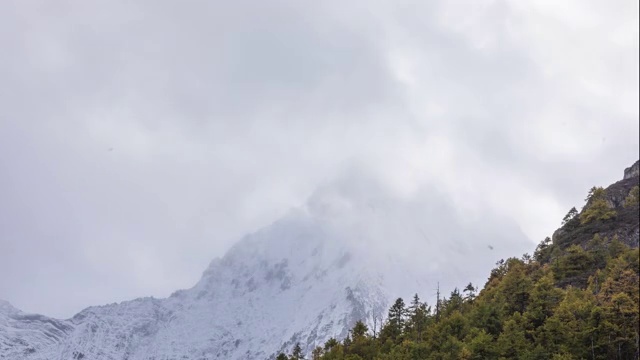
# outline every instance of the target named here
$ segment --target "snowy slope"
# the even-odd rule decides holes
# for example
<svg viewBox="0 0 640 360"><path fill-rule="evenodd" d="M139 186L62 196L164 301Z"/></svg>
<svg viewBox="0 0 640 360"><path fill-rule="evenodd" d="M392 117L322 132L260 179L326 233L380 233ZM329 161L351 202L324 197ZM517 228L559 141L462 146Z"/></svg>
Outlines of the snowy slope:
<svg viewBox="0 0 640 360"><path fill-rule="evenodd" d="M56 358L57 346L61 343L73 332L74 328L73 324L68 321L62 321L35 314L25 314L4 301L0 300L0 359L11 359L34 358L52 359Z"/></svg>
<svg viewBox="0 0 640 360"><path fill-rule="evenodd" d="M362 319L373 325L373 319L383 317L391 301L399 296L408 297L415 291L431 299L438 281L445 291L470 282L482 285L489 270L498 259L526 252L531 245L515 227L492 228L485 226L496 219L486 218L474 221L457 220L460 216L441 201L413 202L367 197L372 191L362 184L360 190L334 184L320 190L303 206L271 225L242 239L223 258L214 260L194 288L176 292L167 299L144 298L122 303L88 308L68 320L57 320L38 315L24 314L4 302L0 302L0 359L62 359L127 359L131 360L192 359L267 359L299 341L308 351L332 336L341 338L356 320Z"/></svg>

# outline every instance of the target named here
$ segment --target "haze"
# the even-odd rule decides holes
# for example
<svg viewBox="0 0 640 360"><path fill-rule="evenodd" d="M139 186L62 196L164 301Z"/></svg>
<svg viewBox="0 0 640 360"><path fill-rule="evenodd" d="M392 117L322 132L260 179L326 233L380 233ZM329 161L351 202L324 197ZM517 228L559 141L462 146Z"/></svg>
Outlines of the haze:
<svg viewBox="0 0 640 360"><path fill-rule="evenodd" d="M0 227L0 297L26 311L67 318L84 307L152 295L160 297L195 284L212 258L220 256L242 235L268 224L305 202L318 186L356 167L365 168L399 198L410 198L428 185L454 208L470 213L488 211L514 220L531 241L531 247L551 233L571 206L581 206L590 186L610 184L622 177L622 169L638 159L638 2L630 0L556 1L291 1L29 1L0 1Z"/></svg>

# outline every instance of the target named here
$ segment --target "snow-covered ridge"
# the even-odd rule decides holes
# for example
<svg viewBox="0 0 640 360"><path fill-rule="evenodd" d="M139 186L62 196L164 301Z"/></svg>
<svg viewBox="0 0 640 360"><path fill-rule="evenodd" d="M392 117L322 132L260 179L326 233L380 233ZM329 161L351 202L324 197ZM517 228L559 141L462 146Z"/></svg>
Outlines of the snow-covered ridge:
<svg viewBox="0 0 640 360"><path fill-rule="evenodd" d="M465 285L470 281L480 285L497 259L526 252L531 244L516 230L505 234L504 226L492 228L486 225L495 220L488 217L477 223L466 221L442 200L431 198L427 201L402 201L384 197L370 198L367 193L381 194L361 185L355 189L338 184L321 189L307 203L273 224L243 238L221 258L213 260L195 287L177 291L166 299L143 298L121 303L87 308L69 320L58 320L39 315L24 314L5 302L0 302L0 359L24 360L111 359L115 360L208 359L267 359L298 342L309 350L332 336L343 337L356 320L372 321L383 317L391 301L399 296L408 297L415 291L429 299L438 281L445 289Z"/></svg>

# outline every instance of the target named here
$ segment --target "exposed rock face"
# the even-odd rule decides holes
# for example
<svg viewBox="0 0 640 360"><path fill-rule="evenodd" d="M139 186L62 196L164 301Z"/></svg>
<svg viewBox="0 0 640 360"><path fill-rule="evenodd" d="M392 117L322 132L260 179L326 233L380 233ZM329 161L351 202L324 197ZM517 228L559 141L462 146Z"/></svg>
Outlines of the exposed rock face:
<svg viewBox="0 0 640 360"><path fill-rule="evenodd" d="M639 228L640 222L638 205L625 207L625 200L633 187L638 185L640 177L636 176L622 180L613 184L606 189L607 199L610 204L612 204L617 213L615 220L602 228L600 234L603 236L611 238L617 234L620 241L632 247L639 247Z"/></svg>
<svg viewBox="0 0 640 360"><path fill-rule="evenodd" d="M640 176L640 161L636 161L631 167L625 169L624 172L624 180Z"/></svg>
<svg viewBox="0 0 640 360"><path fill-rule="evenodd" d="M638 205L625 207L625 201L632 188L639 185L638 160L634 165L626 169L624 179L617 182L609 186L605 190L605 195L609 207L615 210L616 214L615 218L604 221L594 221L590 223L581 225L578 217L563 226L554 232L552 239L554 244L559 244L562 248L571 244L580 243L584 248L597 232L602 237L611 240L615 235L622 242L632 247L639 247L640 235L639 225L640 221L639 210Z"/></svg>

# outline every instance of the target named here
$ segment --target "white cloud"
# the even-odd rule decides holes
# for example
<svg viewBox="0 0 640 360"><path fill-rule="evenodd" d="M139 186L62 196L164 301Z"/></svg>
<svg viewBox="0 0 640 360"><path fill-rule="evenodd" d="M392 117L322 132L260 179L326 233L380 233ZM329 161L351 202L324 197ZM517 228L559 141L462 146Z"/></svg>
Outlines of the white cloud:
<svg viewBox="0 0 640 360"><path fill-rule="evenodd" d="M314 189L356 163L369 169L400 197L409 198L428 186L444 193L444 197L468 214L492 211L514 218L534 242L551 233L568 207L579 205L590 185L605 185L620 178L623 168L638 158L638 3L630 1L517 2L513 1L421 2L407 1L317 2L273 1L266 3L246 0L232 3L180 2L62 2L18 1L0 3L0 43L6 56L0 59L0 170L0 247L0 273L13 275L0 277L0 296L27 310L67 317L84 306L151 294L161 296L194 283L213 256L223 253L237 237L279 217L291 207L303 204Z"/></svg>

